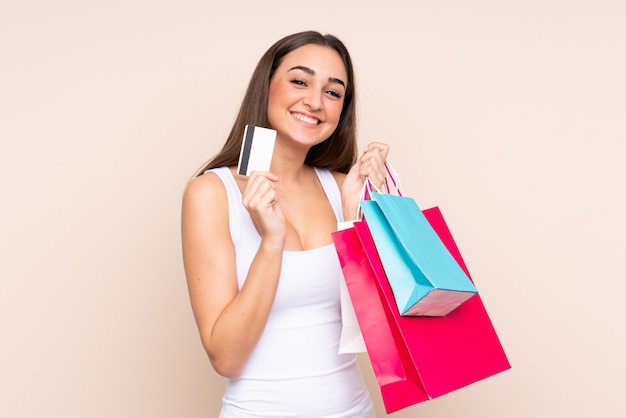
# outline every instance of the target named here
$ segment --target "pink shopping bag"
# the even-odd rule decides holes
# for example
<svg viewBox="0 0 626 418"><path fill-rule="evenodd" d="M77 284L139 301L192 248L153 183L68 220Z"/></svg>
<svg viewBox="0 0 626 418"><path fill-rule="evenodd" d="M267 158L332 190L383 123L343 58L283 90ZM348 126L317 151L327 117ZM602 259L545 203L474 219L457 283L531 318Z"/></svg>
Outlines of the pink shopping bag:
<svg viewBox="0 0 626 418"><path fill-rule="evenodd" d="M333 233L333 239L359 325L375 375L378 381L387 413L393 412L403 408L430 399L422 384L418 371L410 362L402 359L410 359L410 354L401 337L399 328L395 326L393 318L384 302L384 297L379 288L376 277L355 229L354 227Z"/></svg>
<svg viewBox="0 0 626 418"><path fill-rule="evenodd" d="M510 365L479 295L475 296L445 317L408 317L400 315L366 221L354 223L354 228L334 233L333 237L346 282L374 371L380 387L385 409L389 413L448 393L508 369ZM469 276L467 269L438 207L422 211L456 261Z"/></svg>

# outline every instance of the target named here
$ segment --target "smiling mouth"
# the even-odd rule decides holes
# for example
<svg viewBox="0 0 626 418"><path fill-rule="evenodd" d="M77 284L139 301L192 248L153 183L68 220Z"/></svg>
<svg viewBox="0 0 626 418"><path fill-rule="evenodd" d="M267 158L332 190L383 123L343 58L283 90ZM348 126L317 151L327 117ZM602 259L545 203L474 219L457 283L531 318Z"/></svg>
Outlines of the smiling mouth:
<svg viewBox="0 0 626 418"><path fill-rule="evenodd" d="M315 118L309 117L305 115L298 113L292 113L293 117L298 120L306 123L314 125L318 125L320 122L320 120Z"/></svg>

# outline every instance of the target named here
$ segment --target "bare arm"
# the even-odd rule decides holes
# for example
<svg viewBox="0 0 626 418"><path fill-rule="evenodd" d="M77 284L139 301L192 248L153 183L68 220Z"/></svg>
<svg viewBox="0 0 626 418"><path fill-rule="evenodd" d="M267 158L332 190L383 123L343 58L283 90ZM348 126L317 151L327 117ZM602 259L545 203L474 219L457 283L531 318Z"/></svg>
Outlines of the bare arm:
<svg viewBox="0 0 626 418"><path fill-rule="evenodd" d="M263 331L273 303L277 287L284 245L284 224L281 231L282 214L277 206L273 192L271 175L262 176L258 175L250 180L244 196L244 201L262 237L261 245L250 267L244 287L238 292L236 273L235 252L228 225L228 205L226 192L220 179L214 174L206 174L192 180L185 191L182 208L182 237L183 259L192 308L203 345L215 370L221 375L232 378L238 377Z"/></svg>

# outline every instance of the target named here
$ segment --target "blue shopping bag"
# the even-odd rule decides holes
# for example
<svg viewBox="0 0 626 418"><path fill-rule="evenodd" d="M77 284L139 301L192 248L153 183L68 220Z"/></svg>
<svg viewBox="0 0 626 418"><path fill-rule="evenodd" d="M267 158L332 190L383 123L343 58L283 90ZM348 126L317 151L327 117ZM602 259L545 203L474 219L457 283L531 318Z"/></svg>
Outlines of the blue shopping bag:
<svg viewBox="0 0 626 418"><path fill-rule="evenodd" d="M396 302L400 314L404 316L445 316L476 294L478 290L447 249L424 215L414 199L404 196L372 192L370 200L364 200L360 202L362 213L369 228Z"/></svg>

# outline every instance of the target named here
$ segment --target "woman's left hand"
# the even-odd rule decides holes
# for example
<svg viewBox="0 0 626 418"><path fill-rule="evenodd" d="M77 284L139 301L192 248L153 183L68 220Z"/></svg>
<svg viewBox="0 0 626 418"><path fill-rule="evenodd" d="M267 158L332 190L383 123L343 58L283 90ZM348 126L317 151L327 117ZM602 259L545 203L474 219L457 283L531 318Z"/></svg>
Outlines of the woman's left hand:
<svg viewBox="0 0 626 418"><path fill-rule="evenodd" d="M387 144L376 142L372 142L366 146L362 155L348 173L342 185L341 191L343 207L344 219L349 220L355 217L359 203L361 192L365 181L368 177L375 187L382 187L386 176L386 170L384 166L390 148Z"/></svg>

